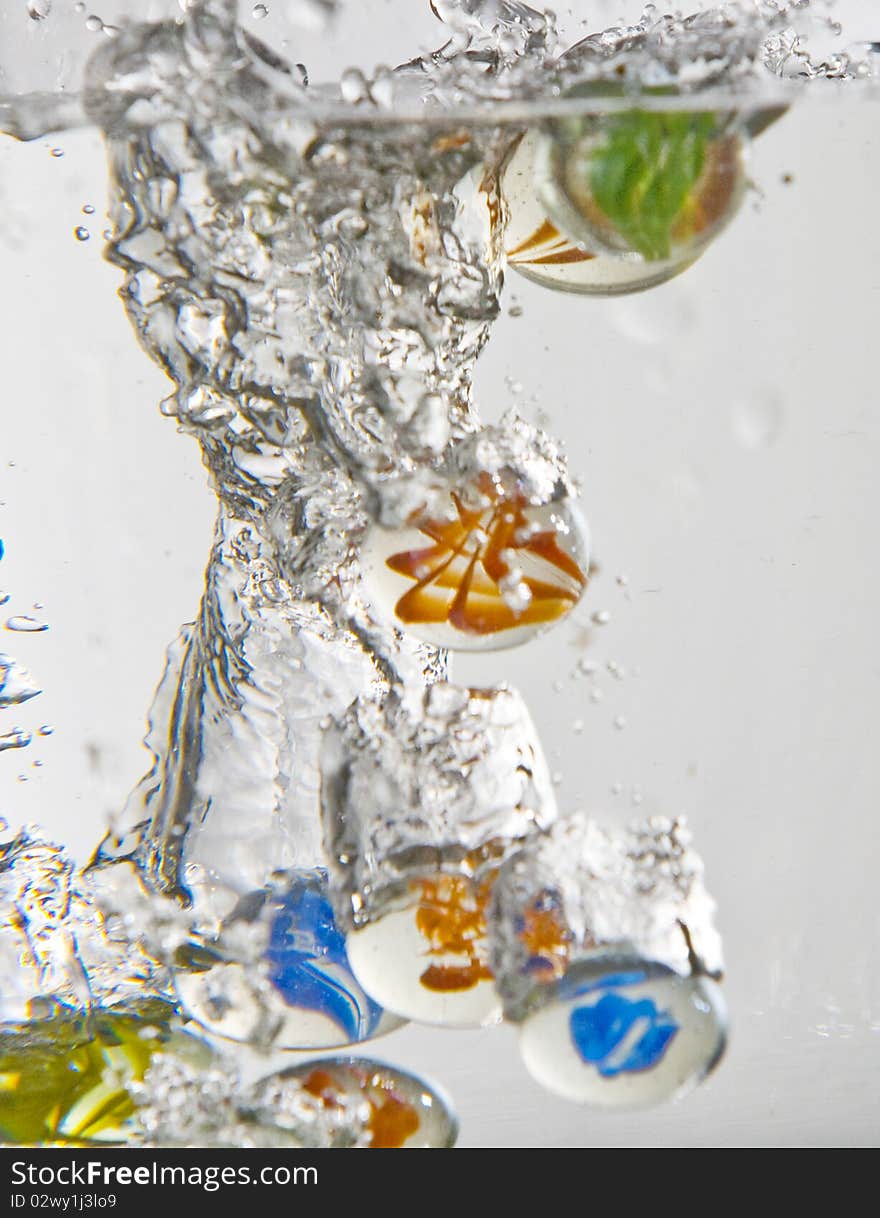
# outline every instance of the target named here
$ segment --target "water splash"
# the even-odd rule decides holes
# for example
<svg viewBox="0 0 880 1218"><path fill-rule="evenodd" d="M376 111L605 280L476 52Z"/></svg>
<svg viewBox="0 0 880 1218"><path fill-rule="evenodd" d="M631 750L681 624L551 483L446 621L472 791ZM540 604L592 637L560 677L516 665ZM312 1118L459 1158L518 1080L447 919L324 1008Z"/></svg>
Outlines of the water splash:
<svg viewBox="0 0 880 1218"><path fill-rule="evenodd" d="M184 975L222 977L208 997L222 1015L248 990L258 1015L248 1037L269 1048L281 1032L269 995L287 985L291 939L301 980L305 912L268 924L262 914L302 873L317 873L325 862L319 815L321 737L354 701L429 685L446 675L446 652L399 634L363 585L359 549L370 522L395 528L443 491L466 454L485 454L487 436L473 399L474 366L500 310L506 209L500 170L523 135L523 118L496 114L493 104L602 95L629 105L648 89L698 98L706 88L733 88L766 118L764 86L785 77L836 79L859 74L851 59L812 60L800 32L787 29L804 5L757 4L687 19L647 13L637 25L595 35L566 50L554 18L513 0L433 0L445 41L435 53L319 87L235 22L235 3L208 0L186 5L182 20L114 29L90 17L91 52L81 92L3 101L0 122L22 138L87 119L104 130L112 172L109 259L125 273L121 296L140 343L174 382L162 410L199 443L219 506L199 612L170 647L146 737L155 761L83 878L56 846L26 832L0 847L0 952L11 982L2 999L9 1019L31 1018L46 1001L81 1011L148 993L172 1004ZM142 1079L142 1137L166 1143L201 1137L214 1112L213 1137L236 1139L245 1123L237 1082L158 1061ZM354 1008L341 992L330 1013L347 1034L378 1031L381 1021L369 999ZM1 690L20 690L6 705L39 692L13 663L3 663ZM339 936L328 919L316 950L340 966ZM310 1102L299 1085L292 1089L293 1137ZM300 0L302 14L332 16L332 0ZM34 617L14 617L8 630L46 630ZM483 471L502 483L508 464ZM273 1120L286 1103L273 1091ZM254 1098L257 1126L269 1124Z"/></svg>

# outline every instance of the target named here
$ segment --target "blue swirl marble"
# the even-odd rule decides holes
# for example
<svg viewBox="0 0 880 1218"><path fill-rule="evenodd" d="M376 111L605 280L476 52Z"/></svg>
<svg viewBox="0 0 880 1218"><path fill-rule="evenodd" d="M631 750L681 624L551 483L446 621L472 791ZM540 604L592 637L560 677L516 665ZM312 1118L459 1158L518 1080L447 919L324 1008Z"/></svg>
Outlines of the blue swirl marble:
<svg viewBox="0 0 880 1218"><path fill-rule="evenodd" d="M323 1014L337 1025L350 1041L363 1040L374 1033L385 1012L359 986L350 969L343 936L336 924L332 909L324 891L326 882L320 873L313 873L296 880L285 896L271 924L269 942L265 957L268 964L270 980L288 1005Z"/></svg>
<svg viewBox="0 0 880 1218"><path fill-rule="evenodd" d="M601 994L593 1004L575 1007L570 1016L570 1031L573 1043L584 1062L594 1065L601 1077L612 1078L622 1073L633 1073L652 1069L660 1063L679 1028L669 1012L660 1010L652 998L629 999L619 989L643 982L646 974L639 972L612 974L577 990L578 996L597 991Z"/></svg>

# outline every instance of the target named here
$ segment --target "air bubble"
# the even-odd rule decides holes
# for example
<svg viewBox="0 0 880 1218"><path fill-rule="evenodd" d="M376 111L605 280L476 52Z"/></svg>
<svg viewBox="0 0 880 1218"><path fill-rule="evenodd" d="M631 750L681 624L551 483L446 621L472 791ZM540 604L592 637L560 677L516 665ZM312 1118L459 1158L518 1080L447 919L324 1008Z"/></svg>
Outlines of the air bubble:
<svg viewBox="0 0 880 1218"><path fill-rule="evenodd" d="M83 226L77 226L74 230L74 234L77 240L81 242L89 241L90 237L90 233L88 229Z"/></svg>
<svg viewBox="0 0 880 1218"><path fill-rule="evenodd" d="M39 621L39 620L27 615L15 615L7 619L6 624L6 629L15 632L25 633L29 632L32 633L45 631L49 629L48 624Z"/></svg>
<svg viewBox="0 0 880 1218"><path fill-rule="evenodd" d="M95 210L94 206L90 204L85 204L82 208L82 213L86 215L90 215L94 214Z"/></svg>
<svg viewBox="0 0 880 1218"><path fill-rule="evenodd" d="M267 17L269 12L268 7L264 4L257 4L253 6L252 15L255 20L261 20Z"/></svg>
<svg viewBox="0 0 880 1218"><path fill-rule="evenodd" d="M35 21L43 20L48 17L51 11L52 0L29 0L27 7L28 16Z"/></svg>
<svg viewBox="0 0 880 1218"><path fill-rule="evenodd" d="M20 727L17 727L6 733L0 735L0 752L25 748L31 743L32 738L31 733Z"/></svg>
<svg viewBox="0 0 880 1218"><path fill-rule="evenodd" d="M90 15L86 21L86 29L92 32L98 32L104 30L104 22L98 15Z"/></svg>

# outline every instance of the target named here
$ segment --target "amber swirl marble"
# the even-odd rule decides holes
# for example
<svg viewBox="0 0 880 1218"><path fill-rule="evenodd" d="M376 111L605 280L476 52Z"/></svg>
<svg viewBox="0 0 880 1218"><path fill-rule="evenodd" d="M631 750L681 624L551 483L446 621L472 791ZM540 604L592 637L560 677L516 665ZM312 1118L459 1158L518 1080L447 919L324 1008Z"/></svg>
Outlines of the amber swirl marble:
<svg viewBox="0 0 880 1218"><path fill-rule="evenodd" d="M333 1057L306 1062L261 1080L252 1090L249 1101L258 1112L282 1122L286 1094L294 1085L307 1094L330 1116L335 1112L348 1111L358 1146L376 1149L419 1148L449 1148L455 1144L459 1126L449 1102L436 1085L389 1064L355 1057Z"/></svg>
<svg viewBox="0 0 880 1218"><path fill-rule="evenodd" d="M498 1021L501 1008L488 958L487 909L500 862L532 835L551 825L556 814L551 781L535 730L519 695L509 689L469 689L439 682L420 695L391 695L381 703L361 699L326 735L323 757L322 802L334 900L339 921L347 930L346 945L351 967L366 991L390 1010L423 1022L448 1025L477 1025Z"/></svg>
<svg viewBox="0 0 880 1218"><path fill-rule="evenodd" d="M366 589L375 607L399 629L427 643L453 650L496 650L519 645L568 616L581 597L588 583L589 539L564 462L550 439L512 413L496 427L486 427L455 446L436 480L424 480L426 501L410 512L398 527L374 524L362 544L361 557ZM386 491L382 518L394 510L393 496Z"/></svg>

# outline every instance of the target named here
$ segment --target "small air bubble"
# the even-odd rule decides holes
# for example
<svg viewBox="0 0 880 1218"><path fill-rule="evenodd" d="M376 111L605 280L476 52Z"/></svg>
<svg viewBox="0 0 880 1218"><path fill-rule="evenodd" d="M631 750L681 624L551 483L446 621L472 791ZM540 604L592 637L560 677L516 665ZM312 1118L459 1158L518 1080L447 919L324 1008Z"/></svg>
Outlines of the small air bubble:
<svg viewBox="0 0 880 1218"><path fill-rule="evenodd" d="M597 625L605 625L609 623L611 619L611 613L607 610L600 610L593 613L591 617L592 622Z"/></svg>
<svg viewBox="0 0 880 1218"><path fill-rule="evenodd" d="M86 215L90 215L94 214L95 210L94 206L88 203L82 206L82 213Z"/></svg>
<svg viewBox="0 0 880 1218"><path fill-rule="evenodd" d="M619 781L613 783L610 789L613 795L620 795L623 790L623 784Z"/></svg>
<svg viewBox="0 0 880 1218"><path fill-rule="evenodd" d="M623 730L627 725L627 718L623 715L617 715L613 721L613 725L616 730Z"/></svg>
<svg viewBox="0 0 880 1218"><path fill-rule="evenodd" d="M253 6L252 15L255 20L261 20L268 16L269 11L267 6L264 4L257 4Z"/></svg>
<svg viewBox="0 0 880 1218"><path fill-rule="evenodd" d="M591 690L590 695L591 702L598 703L604 699L604 693L601 688L596 687Z"/></svg>
<svg viewBox="0 0 880 1218"><path fill-rule="evenodd" d="M6 604L10 599L10 594L4 591L0 590L0 606Z"/></svg>
<svg viewBox="0 0 880 1218"><path fill-rule="evenodd" d="M29 0L27 7L28 16L37 22L48 17L51 11L52 0Z"/></svg>
<svg viewBox="0 0 880 1218"><path fill-rule="evenodd" d="M98 15L90 15L87 19L85 24L87 29L91 32L98 32L104 30L104 22Z"/></svg>
<svg viewBox="0 0 880 1218"><path fill-rule="evenodd" d="M45 737L52 735L55 729L53 725L47 723L42 725L38 729L38 735Z"/></svg>
<svg viewBox="0 0 880 1218"><path fill-rule="evenodd" d="M572 729L575 734L582 734L585 725L583 719L576 719L572 724Z"/></svg>
<svg viewBox="0 0 880 1218"><path fill-rule="evenodd" d="M74 231L75 236L78 241L83 242L88 241L90 237L90 233L88 229L83 226L77 226Z"/></svg>
<svg viewBox="0 0 880 1218"><path fill-rule="evenodd" d="M61 147L56 147L51 149L51 156L56 159L60 158L64 156L64 151Z"/></svg>
<svg viewBox="0 0 880 1218"><path fill-rule="evenodd" d="M512 305L508 311L508 315L512 318L519 318L523 316L523 308L519 305Z"/></svg>
<svg viewBox="0 0 880 1218"><path fill-rule="evenodd" d="M551 781L553 786L557 787L561 785L563 780L563 775L557 771L552 774Z"/></svg>

